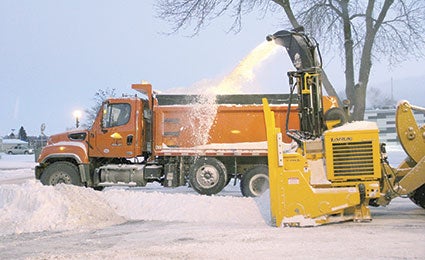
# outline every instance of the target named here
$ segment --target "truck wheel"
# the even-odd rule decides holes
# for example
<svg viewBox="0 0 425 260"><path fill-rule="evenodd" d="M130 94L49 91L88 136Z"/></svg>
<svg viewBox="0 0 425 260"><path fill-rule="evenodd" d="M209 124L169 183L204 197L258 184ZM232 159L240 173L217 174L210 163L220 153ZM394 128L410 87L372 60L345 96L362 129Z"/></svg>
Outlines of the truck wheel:
<svg viewBox="0 0 425 260"><path fill-rule="evenodd" d="M416 189L415 192L410 197L411 200L417 205L425 209L425 184Z"/></svg>
<svg viewBox="0 0 425 260"><path fill-rule="evenodd" d="M241 191L243 196L250 197L257 197L263 194L269 187L268 167L265 165L258 165L248 170L242 177L240 184Z"/></svg>
<svg viewBox="0 0 425 260"><path fill-rule="evenodd" d="M80 186L82 186L82 184L77 166L69 162L64 161L62 162L56 162L48 165L42 174L40 180L42 184L47 185L54 185L62 183L65 184L70 184Z"/></svg>
<svg viewBox="0 0 425 260"><path fill-rule="evenodd" d="M214 158L203 157L196 160L190 168L189 175L189 181L192 188L200 194L207 195L211 195L219 193L225 186L227 182L227 174L226 169L223 163L218 160Z"/></svg>

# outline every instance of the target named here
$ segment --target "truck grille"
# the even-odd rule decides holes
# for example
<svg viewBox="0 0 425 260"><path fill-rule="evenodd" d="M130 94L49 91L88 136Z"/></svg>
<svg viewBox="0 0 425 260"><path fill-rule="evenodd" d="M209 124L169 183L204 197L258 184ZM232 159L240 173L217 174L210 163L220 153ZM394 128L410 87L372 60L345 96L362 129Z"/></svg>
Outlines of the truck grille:
<svg viewBox="0 0 425 260"><path fill-rule="evenodd" d="M372 141L362 141L360 142L338 143L332 143L333 157L333 167L334 177L353 176L374 176L373 148Z"/></svg>

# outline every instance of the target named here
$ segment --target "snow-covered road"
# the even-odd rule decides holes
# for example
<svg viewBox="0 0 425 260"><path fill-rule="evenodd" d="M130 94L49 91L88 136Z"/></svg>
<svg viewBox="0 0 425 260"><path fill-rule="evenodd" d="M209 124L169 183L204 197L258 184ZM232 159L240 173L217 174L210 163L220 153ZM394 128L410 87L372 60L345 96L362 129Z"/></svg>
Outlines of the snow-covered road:
<svg viewBox="0 0 425 260"><path fill-rule="evenodd" d="M269 205L267 196L255 199L242 197L237 186L227 187L219 196L200 196L188 188L166 189L156 185L149 185L145 188L108 188L101 192L86 188L62 185L51 187L43 186L33 178L33 156L10 156L2 154L0 161L0 259L119 259L233 259L332 258L354 258L358 259L373 258L413 258L424 259L425 249L422 245L425 238L425 210L416 206L408 199L395 199L387 208L372 208L373 221L369 223L357 223L349 222L310 228L272 228L269 223ZM400 159L398 150L388 153Z"/></svg>

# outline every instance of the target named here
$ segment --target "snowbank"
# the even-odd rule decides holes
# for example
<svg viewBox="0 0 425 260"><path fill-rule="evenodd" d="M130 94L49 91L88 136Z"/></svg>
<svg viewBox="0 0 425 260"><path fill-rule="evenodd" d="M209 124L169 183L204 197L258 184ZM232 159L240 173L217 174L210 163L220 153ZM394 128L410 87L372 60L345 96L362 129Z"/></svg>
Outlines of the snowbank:
<svg viewBox="0 0 425 260"><path fill-rule="evenodd" d="M259 198L255 199L241 197L239 187L229 186L218 196L201 196L186 187L167 189L155 184L151 184L144 188L128 189L111 188L101 192L88 188L65 185L49 186L44 186L34 179L34 157L30 155L21 156L11 155L3 155L0 161L0 235L9 234L48 231L79 230L84 229L96 229L129 221L154 221L200 223L266 225L269 218L269 201L268 197L264 199Z"/></svg>
<svg viewBox="0 0 425 260"><path fill-rule="evenodd" d="M101 194L91 189L66 185L48 186L44 186L40 183L32 180L20 185L4 185L0 186L0 234L4 234L45 231L58 231L78 229L99 228L111 225L125 222L125 218L118 215L103 198Z"/></svg>
<svg viewBox="0 0 425 260"><path fill-rule="evenodd" d="M268 215L261 212L259 207L268 212L268 199L262 201L265 205L259 206L262 200L242 197L208 196L203 196L195 194L183 194L175 193L169 194L156 191L152 192L146 192L139 189L135 190L111 189L101 192L88 188L67 185L45 186L34 180L30 180L21 185L0 185L0 234L24 233L29 232L73 230L88 229L96 229L119 224L129 221L153 221L201 223L214 223L260 225L266 225L262 215Z"/></svg>
<svg viewBox="0 0 425 260"><path fill-rule="evenodd" d="M128 220L169 221L167 222L178 221L184 222L225 223L230 224L234 223L243 224L265 224L262 218L254 199L241 197L205 196L194 194L169 194L158 192L149 193L138 191L110 190L103 193L104 197L116 211L119 215L123 216Z"/></svg>

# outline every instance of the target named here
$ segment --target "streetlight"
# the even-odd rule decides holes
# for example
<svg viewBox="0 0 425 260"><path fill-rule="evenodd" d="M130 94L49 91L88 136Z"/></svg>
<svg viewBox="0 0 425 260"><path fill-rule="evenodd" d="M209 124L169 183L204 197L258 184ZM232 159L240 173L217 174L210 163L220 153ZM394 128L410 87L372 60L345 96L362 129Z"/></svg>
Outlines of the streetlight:
<svg viewBox="0 0 425 260"><path fill-rule="evenodd" d="M79 122L80 124L79 119L81 118L82 114L83 113L79 110L75 110L73 113L74 118L75 116L76 122L75 120L76 126L76 128L79 128Z"/></svg>

